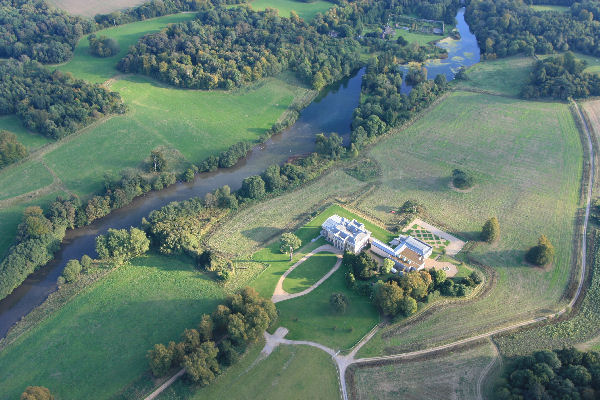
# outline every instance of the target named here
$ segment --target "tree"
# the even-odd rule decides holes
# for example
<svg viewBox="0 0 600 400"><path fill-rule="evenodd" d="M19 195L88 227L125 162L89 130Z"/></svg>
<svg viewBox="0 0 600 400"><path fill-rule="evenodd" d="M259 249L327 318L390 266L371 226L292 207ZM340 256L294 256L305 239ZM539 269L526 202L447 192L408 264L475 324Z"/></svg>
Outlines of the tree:
<svg viewBox="0 0 600 400"><path fill-rule="evenodd" d="M16 135L10 132L6 131L0 131L0 169L19 160L23 158L27 155L27 151L26 147L21 144L17 139Z"/></svg>
<svg viewBox="0 0 600 400"><path fill-rule="evenodd" d="M274 164L268 167L262 175L263 181L264 179L266 189L270 192L276 191L280 189L284 186L284 182L281 175L280 165Z"/></svg>
<svg viewBox="0 0 600 400"><path fill-rule="evenodd" d="M22 242L29 239L38 238L44 235L51 233L53 228L52 223L49 219L45 217L41 208L37 206L31 206L24 209L22 222L19 224L17 236L18 240Z"/></svg>
<svg viewBox="0 0 600 400"><path fill-rule="evenodd" d="M96 239L96 250L101 259L113 259L120 262L142 255L149 250L150 242L144 231L132 227L128 232L125 228L120 230L114 229L109 229L106 235L99 235Z"/></svg>
<svg viewBox="0 0 600 400"><path fill-rule="evenodd" d="M541 235L538 240L538 244L529 249L529 250L526 254L526 260L531 263L535 265L540 266L546 265L552 262L554 258L555 250L553 246L545 235Z"/></svg>
<svg viewBox="0 0 600 400"><path fill-rule="evenodd" d="M163 152L163 151L156 149L151 151L151 155L150 156L151 160L150 165L150 170L153 172L161 172L166 170L168 164Z"/></svg>
<svg viewBox="0 0 600 400"><path fill-rule="evenodd" d="M430 269L429 272L431 276L433 283L433 285L435 289L439 289L440 287L446 280L447 279L445 271L441 269Z"/></svg>
<svg viewBox="0 0 600 400"><path fill-rule="evenodd" d="M204 342L191 354L184 357L183 365L186 371L186 376L193 382L197 383L202 387L206 386L212 382L220 371L217 359L218 350L215 346L214 342Z"/></svg>
<svg viewBox="0 0 600 400"><path fill-rule="evenodd" d="M213 339L213 335L214 325L213 321L210 315L204 314L203 315L198 327L198 331L201 341L209 341Z"/></svg>
<svg viewBox="0 0 600 400"><path fill-rule="evenodd" d="M474 177L469 173L465 171L458 169L454 169L452 172L452 182L454 187L458 189L465 190L471 188L474 184Z"/></svg>
<svg viewBox="0 0 600 400"><path fill-rule="evenodd" d="M388 282L386 283L379 283L376 287L374 293L374 303L384 315L393 316L397 315L400 310L400 306L403 298L404 292L395 282Z"/></svg>
<svg viewBox="0 0 600 400"><path fill-rule="evenodd" d="M44 387L40 386L28 386L19 399L24 400L54 400L54 397L48 389Z"/></svg>
<svg viewBox="0 0 600 400"><path fill-rule="evenodd" d="M395 263L394 261L388 258L386 258L385 260L384 258L382 270L385 274L387 274L391 273L391 269L394 267Z"/></svg>
<svg viewBox="0 0 600 400"><path fill-rule="evenodd" d="M499 239L500 234L500 230L499 223L497 217L492 217L486 221L482 228L481 239L486 242L490 243L494 242Z"/></svg>
<svg viewBox="0 0 600 400"><path fill-rule="evenodd" d="M172 349L166 347L162 344L155 344L152 350L148 350L147 356L149 363L151 369L154 376L159 377L165 376L168 373L172 366L174 355Z"/></svg>
<svg viewBox="0 0 600 400"><path fill-rule="evenodd" d="M86 271L91 267L92 263L92 259L86 254L84 255L83 255L80 262L83 270Z"/></svg>
<svg viewBox="0 0 600 400"><path fill-rule="evenodd" d="M290 261L293 257L294 250L298 249L302 245L302 241L294 234L290 232L282 234L280 241L280 250L283 254L287 254L289 251L290 257Z"/></svg>
<svg viewBox="0 0 600 400"><path fill-rule="evenodd" d="M77 260L69 260L67 263L62 275L65 279L66 282L70 283L75 281L79 278L82 268L81 263Z"/></svg>
<svg viewBox="0 0 600 400"><path fill-rule="evenodd" d="M319 70L314 76L312 80L312 85L313 89L319 91L323 89L325 87L326 83L322 73Z"/></svg>
<svg viewBox="0 0 600 400"><path fill-rule="evenodd" d="M325 156L332 159L338 159L344 153L345 149L343 146L343 140L337 133L333 133L328 137L321 133L316 136L316 143L315 148L316 152Z"/></svg>
<svg viewBox="0 0 600 400"><path fill-rule="evenodd" d="M398 305L398 311L407 317L413 314L417 311L417 301L412 297L405 295L400 301Z"/></svg>
<svg viewBox="0 0 600 400"><path fill-rule="evenodd" d="M265 196L265 183L259 174L254 176L251 176L244 179L242 185L241 192L243 196L252 199L259 199Z"/></svg>
<svg viewBox="0 0 600 400"><path fill-rule="evenodd" d="M423 277L422 277L417 270L412 272L406 273L400 278L400 286L404 291L407 296L410 296L418 300L424 298L428 293L428 283L424 281Z"/></svg>
<svg viewBox="0 0 600 400"><path fill-rule="evenodd" d="M344 294L340 293L332 293L329 302L331 307L335 313L340 314L344 314L349 304L348 299Z"/></svg>

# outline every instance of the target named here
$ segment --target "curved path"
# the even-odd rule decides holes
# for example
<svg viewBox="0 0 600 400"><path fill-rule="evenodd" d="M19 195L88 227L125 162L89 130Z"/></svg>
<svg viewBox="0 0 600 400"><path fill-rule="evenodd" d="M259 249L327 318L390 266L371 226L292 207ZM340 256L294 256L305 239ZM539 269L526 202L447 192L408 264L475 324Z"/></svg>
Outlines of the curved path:
<svg viewBox="0 0 600 400"><path fill-rule="evenodd" d="M271 302L276 303L305 295L311 292L319 286L335 272L340 266L342 261L343 253L342 251L330 245L323 245L310 252L293 265L282 275L277 284ZM333 268L313 285L306 289L300 292L292 294L286 292L283 288L283 282L288 275L296 268L303 263L314 254L320 253L321 252L329 252L337 254L337 260Z"/></svg>
<svg viewBox="0 0 600 400"><path fill-rule="evenodd" d="M501 362L500 354L496 346L493 341L490 341L494 354L492 359L488 365L483 369L478 379L476 389L476 400L484 400L482 392L483 382L492 368L496 364L497 360Z"/></svg>

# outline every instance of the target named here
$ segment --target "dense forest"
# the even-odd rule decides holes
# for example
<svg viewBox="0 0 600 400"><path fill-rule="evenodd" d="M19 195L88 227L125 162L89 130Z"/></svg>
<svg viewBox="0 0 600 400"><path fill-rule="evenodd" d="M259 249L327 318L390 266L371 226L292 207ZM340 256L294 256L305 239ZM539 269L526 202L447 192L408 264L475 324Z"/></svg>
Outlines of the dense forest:
<svg viewBox="0 0 600 400"><path fill-rule="evenodd" d="M17 114L25 126L46 136L57 139L72 133L96 119L108 114L125 112L125 107L118 93L109 91L99 85L89 84L82 80L75 79L69 74L65 74L58 71L51 72L36 61L26 61L22 62L12 59L0 65L0 114Z"/></svg>
<svg viewBox="0 0 600 400"><path fill-rule="evenodd" d="M94 30L95 26L93 21L73 16L50 6L43 0L1 0L0 5L0 58L17 58L24 55L43 63L58 63L66 61L72 57L74 47L81 36Z"/></svg>
<svg viewBox="0 0 600 400"><path fill-rule="evenodd" d="M499 400L518 399L597 399L600 395L600 354L596 352L582 352L573 348L550 351L539 351L529 355L520 357L510 360L504 371L503 378L497 386L495 392L495 398Z"/></svg>
<svg viewBox="0 0 600 400"><path fill-rule="evenodd" d="M27 155L27 150L17 139L16 135L10 132L6 131L0 131L0 169L21 159Z"/></svg>
<svg viewBox="0 0 600 400"><path fill-rule="evenodd" d="M465 17L476 36L482 52L486 58L490 59L512 55L522 52L529 54L547 54L557 51L576 51L596 56L600 55L600 2L588 0L573 3L569 12L545 12L536 11L520 0L470 0L466 9Z"/></svg>
<svg viewBox="0 0 600 400"><path fill-rule="evenodd" d="M583 72L586 66L584 61L577 60L573 53L568 52L563 55L559 55L541 60L537 61L531 74L530 81L523 89L521 95L525 98L531 98L550 97L565 100L570 97L581 98L600 95L600 76Z"/></svg>
<svg viewBox="0 0 600 400"><path fill-rule="evenodd" d="M351 38L336 39L318 32L296 16L289 18L280 18L274 10L255 12L245 6L228 9L217 8L199 12L194 21L171 26L162 32L145 36L118 65L122 72L137 72L147 74L175 86L204 89L224 88L228 89L272 75L289 68L298 72L301 77L318 89L347 75L358 65L358 43Z"/></svg>

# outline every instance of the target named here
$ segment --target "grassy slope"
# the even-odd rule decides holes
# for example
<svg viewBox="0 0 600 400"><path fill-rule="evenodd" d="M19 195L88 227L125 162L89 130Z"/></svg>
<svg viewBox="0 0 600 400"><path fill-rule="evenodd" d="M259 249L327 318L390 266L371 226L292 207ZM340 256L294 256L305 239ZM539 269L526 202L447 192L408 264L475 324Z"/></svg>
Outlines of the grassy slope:
<svg viewBox="0 0 600 400"><path fill-rule="evenodd" d="M263 10L266 8L274 8L279 10L279 16L289 17L291 11L295 11L300 17L307 21L311 20L319 13L323 14L330 8L334 6L334 4L330 2L322 0L318 0L311 2L305 2L293 0L254 0L250 2L252 9L259 10Z"/></svg>
<svg viewBox="0 0 600 400"><path fill-rule="evenodd" d="M170 258L153 255L134 260L133 265L124 266L90 287L0 353L0 376L4 376L1 398L17 398L27 385L34 384L49 387L55 396L66 399L84 398L89 399L105 399L113 396L130 383L138 378L147 370L146 351L155 343L177 339L184 329L195 325L203 312L211 312L224 294L222 288L199 272L185 259Z"/></svg>
<svg viewBox="0 0 600 400"><path fill-rule="evenodd" d="M329 355L318 349L305 346L279 346L267 358L257 362L262 346L262 342L251 348L239 363L235 365L208 387L194 391L187 385L180 381L176 383L159 397L160 400L177 400L190 399L207 400L228 399L232 400L253 399L275 400L284 399L335 399L339 397L336 369Z"/></svg>
<svg viewBox="0 0 600 400"><path fill-rule="evenodd" d="M422 360L404 361L382 366L365 367L358 369L355 375L355 391L357 400L376 398L382 400L392 399L415 400L459 399L466 400L476 400L476 385L481 372L492 359L493 353L490 345L483 345L460 351L455 351L447 354L434 356L429 360Z"/></svg>
<svg viewBox="0 0 600 400"><path fill-rule="evenodd" d="M78 0L49 0L49 3L70 13L71 14L86 16L93 16L99 13L108 13L126 8L135 6L147 1L144 0L84 0L86 1Z"/></svg>
<svg viewBox="0 0 600 400"><path fill-rule="evenodd" d="M532 58L524 57L509 57L497 60L481 62L470 67L467 71L468 80L460 81L454 81L453 83L457 88L478 89L511 96L518 97L522 87L529 80L529 74L532 69L534 61Z"/></svg>
<svg viewBox="0 0 600 400"><path fill-rule="evenodd" d="M6 130L13 133L17 136L19 142L26 146L29 151L40 147L47 143L51 142L51 140L39 134L28 131L17 117L13 115L0 116L0 130Z"/></svg>
<svg viewBox="0 0 600 400"><path fill-rule="evenodd" d="M379 316L377 310L371 303L369 298L361 295L355 291L348 289L345 282L345 270L341 268L314 290L305 296L277 303L277 308L280 315L278 324L289 329L289 331L285 338L295 340L308 340L317 342L336 349L349 349L379 322ZM336 314L330 309L329 300L331 293L344 293L349 300L349 305L345 314L341 315Z"/></svg>
<svg viewBox="0 0 600 400"><path fill-rule="evenodd" d="M482 245L472 253L477 260L494 268L499 276L499 282L490 295L477 302L435 313L425 321L385 340L379 335L364 349L363 354L381 354L387 347L407 348L424 347L436 342L452 340L508 321L538 315L543 309L554 308L559 301L569 276L575 213L577 208L582 159L582 152L577 129L566 105L557 103L528 102L486 95L457 92L410 128L379 143L369 155L381 164L383 169L382 186L363 198L359 207L370 211L383 220L390 218L387 210L398 206L408 199L417 199L424 204L431 215L461 237L474 238L485 220L494 214L499 217L502 233L500 242L492 246ZM557 250L556 260L552 268L546 271L526 266L523 261L524 254L542 232L548 235ZM451 169L459 166L474 172L479 183L470 193L459 193L449 190L448 186Z"/></svg>
<svg viewBox="0 0 600 400"><path fill-rule="evenodd" d="M333 253L326 252L322 252L313 255L292 271L283 282L283 289L289 293L297 293L309 288L325 275L335 264L337 260L337 256Z"/></svg>
<svg viewBox="0 0 600 400"><path fill-rule="evenodd" d="M569 11L569 7L565 6L551 5L531 5L530 7L535 10L538 11L550 11L563 12L567 12Z"/></svg>
<svg viewBox="0 0 600 400"><path fill-rule="evenodd" d="M30 162L19 165L12 166L4 171L0 176L0 200L4 200L16 196L50 185L53 181L53 177L41 162Z"/></svg>

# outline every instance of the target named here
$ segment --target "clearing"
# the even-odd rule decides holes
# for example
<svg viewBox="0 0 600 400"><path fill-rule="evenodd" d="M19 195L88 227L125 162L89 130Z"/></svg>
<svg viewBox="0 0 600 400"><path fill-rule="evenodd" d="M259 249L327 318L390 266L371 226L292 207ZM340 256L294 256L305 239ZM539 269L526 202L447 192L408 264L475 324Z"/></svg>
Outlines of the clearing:
<svg viewBox="0 0 600 400"><path fill-rule="evenodd" d="M531 8L537 11L542 11L546 12L550 11L557 12L568 12L571 8L567 6L551 5L544 5L538 4L540 5L530 5Z"/></svg>
<svg viewBox="0 0 600 400"><path fill-rule="evenodd" d="M148 381L146 353L154 344L176 340L185 328L193 327L199 321L201 313L210 313L225 296L223 287L196 270L191 262L185 258L166 257L154 255L134 259L130 265L124 265L85 289L73 299L0 352L0 376L4 377L2 390L3 398L17 398L25 387L33 383L51 388L54 395L67 399L104 399L113 397L134 381Z"/></svg>
<svg viewBox="0 0 600 400"><path fill-rule="evenodd" d="M71 14L86 16L93 16L97 14L102 14L109 13L138 5L147 1L145 0L84 0L86 1L78 0L49 0L49 3L70 13Z"/></svg>
<svg viewBox="0 0 600 400"><path fill-rule="evenodd" d="M267 8L273 8L278 10L280 16L286 17L290 16L291 11L295 11L298 15L300 17L306 21L312 20L318 13L325 14L328 9L332 8L335 4L331 2L323 0L317 0L308 2L293 0L254 0L250 2L251 7L256 10L263 10Z"/></svg>

